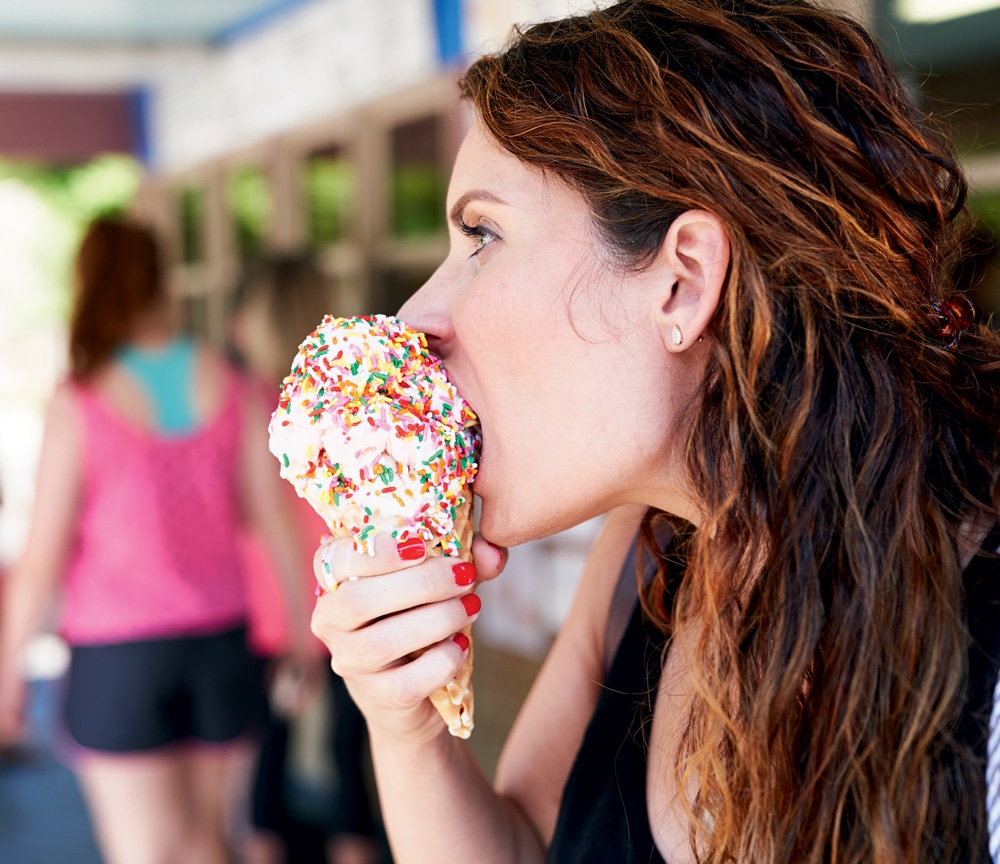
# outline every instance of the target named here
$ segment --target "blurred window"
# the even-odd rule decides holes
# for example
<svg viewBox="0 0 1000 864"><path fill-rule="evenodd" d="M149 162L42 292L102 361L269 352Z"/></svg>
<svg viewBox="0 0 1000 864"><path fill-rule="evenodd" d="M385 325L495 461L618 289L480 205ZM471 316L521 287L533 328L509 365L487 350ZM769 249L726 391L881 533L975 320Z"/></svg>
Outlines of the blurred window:
<svg viewBox="0 0 1000 864"><path fill-rule="evenodd" d="M969 200L970 209L976 214L978 221L983 228L988 230L997 237L1000 237L1000 188L996 188L990 191L984 191L980 189L973 190Z"/></svg>
<svg viewBox="0 0 1000 864"><path fill-rule="evenodd" d="M883 46L922 109L930 114L935 127L940 127L953 142L956 152L970 174L972 185L968 206L975 219L965 240L965 257L956 263L953 275L957 287L970 293L981 321L992 319L994 327L1000 323L1000 256L996 240L1000 235L1000 50L1000 0L873 0L873 19Z"/></svg>
<svg viewBox="0 0 1000 864"><path fill-rule="evenodd" d="M180 301L181 319L181 328L183 332L197 341L207 342L209 337L209 322L208 299L205 294L199 294L182 297Z"/></svg>
<svg viewBox="0 0 1000 864"><path fill-rule="evenodd" d="M205 194L203 188L183 188L178 197L178 212L180 224L181 253L183 264L194 264L203 261L205 257L204 239L205 221Z"/></svg>
<svg viewBox="0 0 1000 864"><path fill-rule="evenodd" d="M241 166L236 168L229 174L226 193L235 233L236 250L241 260L248 260L261 252L264 246L264 239L273 214L273 196L266 175L256 166Z"/></svg>
<svg viewBox="0 0 1000 864"><path fill-rule="evenodd" d="M988 191L974 190L969 199L969 208L975 217L973 227L966 239L966 258L957 269L956 287L970 294L977 308L977 314L983 317L992 316L993 327L998 327L997 317L1000 313L1000 187Z"/></svg>
<svg viewBox="0 0 1000 864"><path fill-rule="evenodd" d="M306 160L303 173L303 195L307 212L307 226L310 245L316 249L322 249L344 240L347 235L351 214L357 199L357 173L355 165L344 158L338 147L311 154Z"/></svg>
<svg viewBox="0 0 1000 864"><path fill-rule="evenodd" d="M433 269L415 268L394 268L381 270L376 279L374 308L366 310L366 314L380 314L395 315L406 300L422 286L433 273Z"/></svg>
<svg viewBox="0 0 1000 864"><path fill-rule="evenodd" d="M444 211L448 173L442 159L443 117L438 114L394 127L391 134L392 173L391 178L391 233L398 238L418 237L441 233L445 230Z"/></svg>

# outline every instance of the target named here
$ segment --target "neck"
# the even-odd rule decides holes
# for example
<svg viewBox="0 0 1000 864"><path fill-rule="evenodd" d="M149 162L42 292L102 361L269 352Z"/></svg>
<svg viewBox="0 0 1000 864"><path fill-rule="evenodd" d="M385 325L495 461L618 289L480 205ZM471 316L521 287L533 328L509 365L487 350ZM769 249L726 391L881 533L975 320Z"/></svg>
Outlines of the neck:
<svg viewBox="0 0 1000 864"><path fill-rule="evenodd" d="M129 343L140 348L154 349L165 346L176 335L162 307L157 305L137 318L132 328L129 339Z"/></svg>

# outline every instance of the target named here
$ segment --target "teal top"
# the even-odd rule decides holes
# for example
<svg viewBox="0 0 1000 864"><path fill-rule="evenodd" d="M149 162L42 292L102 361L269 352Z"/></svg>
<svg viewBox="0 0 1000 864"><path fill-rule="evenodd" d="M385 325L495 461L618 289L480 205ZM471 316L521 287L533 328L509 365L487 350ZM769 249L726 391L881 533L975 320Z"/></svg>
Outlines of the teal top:
<svg viewBox="0 0 1000 864"><path fill-rule="evenodd" d="M181 337L173 340L164 347L154 349L126 346L118 352L117 359L138 382L152 405L155 425L158 431L168 435L182 435L193 431L198 424L193 404L195 346L189 339Z"/></svg>

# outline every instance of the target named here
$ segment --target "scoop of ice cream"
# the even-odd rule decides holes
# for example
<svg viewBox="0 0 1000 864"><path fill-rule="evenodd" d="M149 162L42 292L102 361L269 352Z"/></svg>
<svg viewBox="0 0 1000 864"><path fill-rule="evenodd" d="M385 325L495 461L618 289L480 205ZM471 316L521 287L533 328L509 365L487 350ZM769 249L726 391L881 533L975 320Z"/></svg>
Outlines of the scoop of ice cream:
<svg viewBox="0 0 1000 864"><path fill-rule="evenodd" d="M323 517L335 537L353 537L358 550L370 552L369 542L376 532L389 531L400 540L417 534L429 543L440 543L444 554L459 555L462 544L455 530L455 512L471 493L468 488L476 471L479 436L476 416L449 381L440 360L429 353L425 337L392 316L345 318L326 317L300 346L270 422L270 450L280 461L280 473Z"/></svg>

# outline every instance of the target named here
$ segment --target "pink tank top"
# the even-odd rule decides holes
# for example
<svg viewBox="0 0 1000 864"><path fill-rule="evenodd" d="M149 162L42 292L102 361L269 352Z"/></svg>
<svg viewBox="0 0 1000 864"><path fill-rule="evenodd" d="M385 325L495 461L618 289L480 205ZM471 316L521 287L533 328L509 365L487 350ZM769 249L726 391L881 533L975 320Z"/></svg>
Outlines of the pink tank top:
<svg viewBox="0 0 1000 864"><path fill-rule="evenodd" d="M188 435L167 436L128 425L89 388L75 387L83 434L83 488L77 535L69 562L61 631L72 645L211 634L244 623L247 605L239 540L238 474L240 433L240 380L230 373L223 407L217 416Z"/></svg>
<svg viewBox="0 0 1000 864"><path fill-rule="evenodd" d="M280 578L265 544L259 534L247 531L244 537L244 566L248 591L248 640L252 651L260 656L273 657L288 653L293 644L290 632L287 605ZM299 555L299 572L302 596L307 608L311 608L315 601L316 580L312 568L313 556L324 533L328 533L326 526L307 501L298 497L290 484L282 482L281 489L294 529ZM319 639L313 638L307 641L316 656L328 656L328 651Z"/></svg>
<svg viewBox="0 0 1000 864"><path fill-rule="evenodd" d="M243 537L244 567L248 596L248 643L255 654L267 657L275 657L288 653L293 644L290 631L286 597L279 574L265 543L259 533L246 529ZM315 603L316 580L313 574L313 557L322 537L329 529L308 503L297 495L291 484L280 482L281 503L286 509L298 554L298 567L302 596L308 609ZM276 398L276 389L270 382L250 379L244 385L257 388L263 404L273 403ZM316 656L328 656L328 651L319 639L313 638L308 642Z"/></svg>

